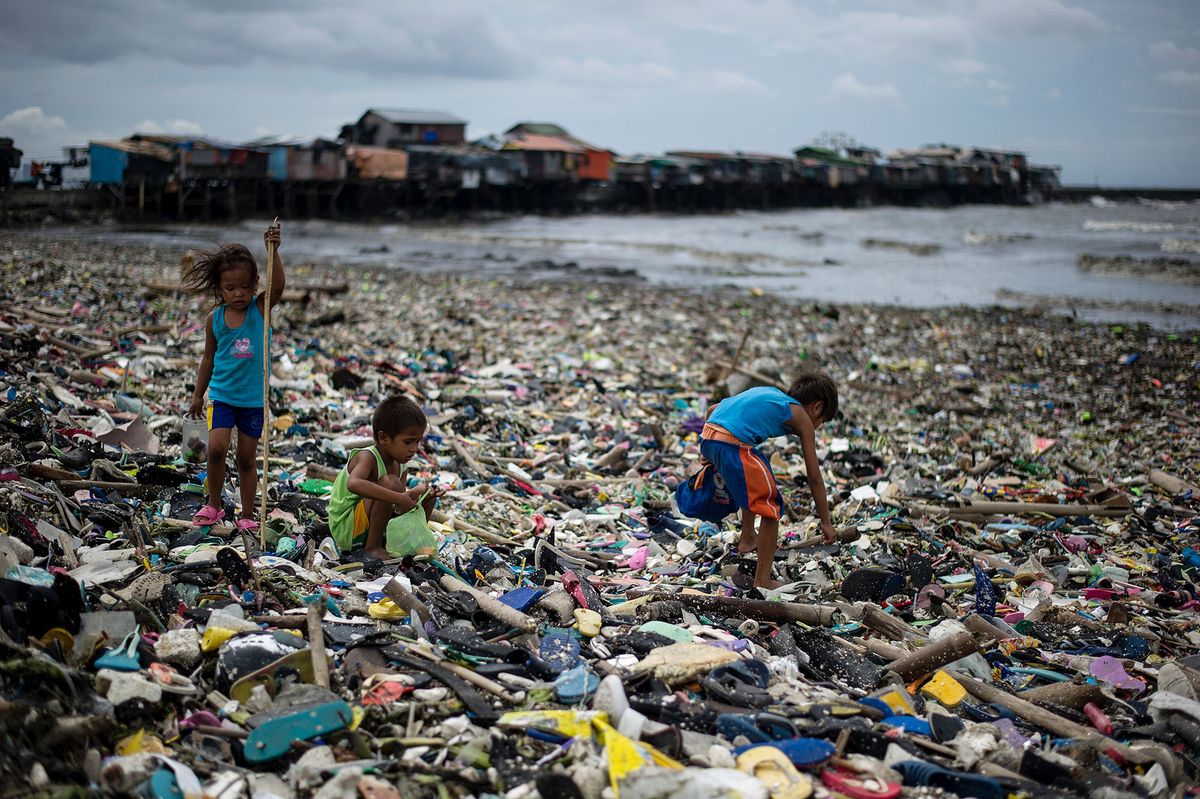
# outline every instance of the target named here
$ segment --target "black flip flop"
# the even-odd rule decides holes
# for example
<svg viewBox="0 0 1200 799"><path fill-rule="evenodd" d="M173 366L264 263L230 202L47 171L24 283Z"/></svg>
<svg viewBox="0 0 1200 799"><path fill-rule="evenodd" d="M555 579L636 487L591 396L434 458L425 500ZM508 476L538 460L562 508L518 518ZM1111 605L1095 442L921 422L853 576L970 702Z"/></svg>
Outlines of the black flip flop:
<svg viewBox="0 0 1200 799"><path fill-rule="evenodd" d="M853 571L845 578L839 590L840 594L848 601L869 601L878 603L887 598L902 591L904 586L904 577L900 573L885 570L864 568Z"/></svg>

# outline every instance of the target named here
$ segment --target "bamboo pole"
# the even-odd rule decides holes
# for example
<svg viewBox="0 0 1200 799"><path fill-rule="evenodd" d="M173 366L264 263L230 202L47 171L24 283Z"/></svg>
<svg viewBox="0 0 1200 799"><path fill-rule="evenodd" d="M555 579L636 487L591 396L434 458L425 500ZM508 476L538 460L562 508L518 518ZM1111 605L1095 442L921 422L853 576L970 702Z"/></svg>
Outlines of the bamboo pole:
<svg viewBox="0 0 1200 799"><path fill-rule="evenodd" d="M1042 514L1053 516L1092 516L1109 518L1126 516L1132 513L1132 508L1127 506L1014 502L1004 501L985 501L973 502L960 506L937 506L903 499L905 506L916 513L928 516L946 516L952 518L963 518L994 515Z"/></svg>
<svg viewBox="0 0 1200 799"><path fill-rule="evenodd" d="M682 593L668 593L654 592L655 601L669 601L678 602L691 610L703 613L723 613L736 617L776 623L801 622L805 624L828 627L834 624L837 608L828 605L744 599L717 595Z"/></svg>
<svg viewBox="0 0 1200 799"><path fill-rule="evenodd" d="M315 684L326 689L330 689L330 677L322 625L327 605L324 591L307 609L306 622Z"/></svg>
<svg viewBox="0 0 1200 799"><path fill-rule="evenodd" d="M523 613L499 601L490 595L471 586L454 576L448 575L442 575L439 582L445 590L450 592L463 591L468 593L475 598L480 610L510 627L516 627L527 633L536 631L538 626L535 620Z"/></svg>
<svg viewBox="0 0 1200 799"><path fill-rule="evenodd" d="M979 645L969 631L950 635L930 643L911 653L890 663L888 669L907 681L931 672L942 666L979 651Z"/></svg>
<svg viewBox="0 0 1200 799"><path fill-rule="evenodd" d="M260 539L260 551L265 550L265 532L267 516L267 506L271 423L269 399L270 359L269 355L272 281L276 256L276 245L269 240L266 245L267 253L267 273L263 314L264 320L262 350L263 364L263 449L261 491L262 495L259 525ZM270 227L278 228L277 216Z"/></svg>
<svg viewBox="0 0 1200 799"><path fill-rule="evenodd" d="M986 702L1001 704L1026 721L1061 737L1073 738L1105 750L1113 749L1128 760L1138 764L1150 761L1149 754L1123 744L1093 729L1074 722L995 687L978 681L968 674L951 670L950 676L954 678L973 696Z"/></svg>

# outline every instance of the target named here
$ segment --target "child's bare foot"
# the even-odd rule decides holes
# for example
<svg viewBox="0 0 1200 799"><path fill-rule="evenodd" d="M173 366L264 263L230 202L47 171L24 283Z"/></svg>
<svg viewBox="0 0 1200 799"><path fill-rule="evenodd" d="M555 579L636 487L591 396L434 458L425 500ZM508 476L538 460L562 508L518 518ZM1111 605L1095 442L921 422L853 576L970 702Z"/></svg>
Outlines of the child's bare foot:
<svg viewBox="0 0 1200 799"><path fill-rule="evenodd" d="M777 589L785 584L770 578L766 578L765 580L756 579L754 583L755 588Z"/></svg>
<svg viewBox="0 0 1200 799"><path fill-rule="evenodd" d="M381 560L387 560L391 559L391 556L386 549L381 547L382 548L373 548L364 550L366 554Z"/></svg>
<svg viewBox="0 0 1200 799"><path fill-rule="evenodd" d="M757 534L751 534L748 536L744 531L737 545L737 553L740 555L745 555L755 551L758 546L758 538Z"/></svg>

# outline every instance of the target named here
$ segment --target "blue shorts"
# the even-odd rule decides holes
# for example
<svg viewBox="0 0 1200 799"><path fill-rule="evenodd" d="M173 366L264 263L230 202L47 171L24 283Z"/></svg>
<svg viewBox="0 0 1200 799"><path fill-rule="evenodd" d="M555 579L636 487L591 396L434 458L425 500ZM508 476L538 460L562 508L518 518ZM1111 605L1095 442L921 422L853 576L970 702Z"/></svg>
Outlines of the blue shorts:
<svg viewBox="0 0 1200 799"><path fill-rule="evenodd" d="M263 428L263 413L261 407L237 407L218 401L214 401L209 411L209 430L237 427L241 434L257 439L261 437Z"/></svg>
<svg viewBox="0 0 1200 799"><path fill-rule="evenodd" d="M726 489L737 506L762 517L778 520L782 518L784 509L781 495L775 477L767 459L757 449L737 440L725 431L710 424L705 426L699 450L703 458L711 463L716 471L723 479Z"/></svg>

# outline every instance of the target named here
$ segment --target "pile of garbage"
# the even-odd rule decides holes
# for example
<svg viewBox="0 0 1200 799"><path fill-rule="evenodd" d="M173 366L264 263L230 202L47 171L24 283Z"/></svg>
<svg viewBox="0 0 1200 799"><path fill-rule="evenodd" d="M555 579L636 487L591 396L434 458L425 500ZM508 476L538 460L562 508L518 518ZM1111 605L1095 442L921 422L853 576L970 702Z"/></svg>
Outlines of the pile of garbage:
<svg viewBox="0 0 1200 799"><path fill-rule="evenodd" d="M177 252L135 245L0 235L0 266L9 296L0 306L0 781L12 795L128 794L159 797L657 797L956 796L1158 797L1196 795L1200 771L1200 434L1200 335L1088 324L1011 308L930 310L784 303L761 292L682 292L603 282L531 282L289 264L289 293L276 311L268 517L260 535L190 523L203 501L204 433L183 420L203 343L204 300L178 291ZM753 385L784 383L798 368L817 365L838 380L845 417L817 431L839 544L822 543L795 440L766 443L787 508L775 568L780 590L753 590L754 560L736 554L737 522L703 523L679 515L671 489L699 463L698 434L708 404ZM370 410L398 391L419 399L431 422L409 478L446 487L431 524L437 550L380 560L334 546L325 519L328 492L349 451L370 441Z"/></svg>

